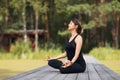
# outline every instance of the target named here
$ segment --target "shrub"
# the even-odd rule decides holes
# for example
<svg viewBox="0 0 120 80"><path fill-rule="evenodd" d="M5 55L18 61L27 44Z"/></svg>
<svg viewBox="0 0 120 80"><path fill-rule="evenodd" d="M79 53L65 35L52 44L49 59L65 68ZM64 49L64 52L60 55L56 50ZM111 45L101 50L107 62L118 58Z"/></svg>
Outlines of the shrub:
<svg viewBox="0 0 120 80"><path fill-rule="evenodd" d="M40 59L44 60L42 59L46 60L44 59L48 57L46 56L53 56L51 57L59 55L61 52L61 47L60 46L53 43L50 43L50 48L47 50L44 45L44 47L42 46L38 48L40 49L36 52L32 51L31 47L29 46L31 45L27 40L27 43L25 43L21 40L17 40L19 41L16 41L16 43L11 45L10 53L5 52L7 53L5 53L1 52L0 55L0 59Z"/></svg>
<svg viewBox="0 0 120 80"><path fill-rule="evenodd" d="M25 43L23 40L20 39L16 41L15 44L12 44L10 49L10 53L13 54L19 58L27 58L27 54L30 54L31 52L31 46L29 45L31 45L29 40L28 39Z"/></svg>
<svg viewBox="0 0 120 80"><path fill-rule="evenodd" d="M48 57L46 56L49 56L53 57L58 55L61 54L61 49L59 47L55 49L54 48L50 48L49 50L44 49L40 49L39 52L34 52L33 54L33 58L31 59L44 59Z"/></svg>
<svg viewBox="0 0 120 80"><path fill-rule="evenodd" d="M1 45L0 48L0 52L5 53L7 52Z"/></svg>

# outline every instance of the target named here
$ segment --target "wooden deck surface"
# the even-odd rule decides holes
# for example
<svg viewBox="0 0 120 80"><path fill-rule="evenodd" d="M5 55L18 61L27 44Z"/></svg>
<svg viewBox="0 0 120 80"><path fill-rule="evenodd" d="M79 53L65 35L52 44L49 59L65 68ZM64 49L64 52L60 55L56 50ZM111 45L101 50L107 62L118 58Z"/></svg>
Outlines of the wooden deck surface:
<svg viewBox="0 0 120 80"><path fill-rule="evenodd" d="M93 57L89 55L86 55L84 56L87 63L87 67L85 72L83 73L78 73L66 74L62 74L58 71L60 70L54 69L52 67L46 66L41 67L27 72L19 74L15 76L14 76L11 77L3 80L120 80L120 75L118 74L117 74L111 70L107 67L102 64L97 60Z"/></svg>

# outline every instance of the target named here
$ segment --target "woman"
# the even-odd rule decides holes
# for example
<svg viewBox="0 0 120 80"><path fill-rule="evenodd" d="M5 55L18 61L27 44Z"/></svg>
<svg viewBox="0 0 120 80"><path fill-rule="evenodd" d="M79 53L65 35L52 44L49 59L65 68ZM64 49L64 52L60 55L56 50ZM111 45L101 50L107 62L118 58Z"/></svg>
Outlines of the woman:
<svg viewBox="0 0 120 80"><path fill-rule="evenodd" d="M80 22L75 18L73 19L71 19L70 23L68 25L68 29L71 33L71 36L69 40L66 45L66 49L65 49L66 51L62 54L54 58L48 57L48 65L54 68L59 69L61 73L75 73L84 72L86 68L86 64L82 54L81 47L82 49L82 36L79 34L82 32L82 28ZM65 58L63 57L67 57L68 60L66 61L61 61L57 59Z"/></svg>

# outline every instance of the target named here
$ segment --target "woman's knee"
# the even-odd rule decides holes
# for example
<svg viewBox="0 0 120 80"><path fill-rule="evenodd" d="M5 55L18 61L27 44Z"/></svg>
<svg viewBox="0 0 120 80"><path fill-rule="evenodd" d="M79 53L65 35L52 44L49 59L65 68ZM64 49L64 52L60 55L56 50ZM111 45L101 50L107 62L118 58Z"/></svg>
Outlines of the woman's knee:
<svg viewBox="0 0 120 80"><path fill-rule="evenodd" d="M54 68L59 69L60 69L60 68L62 64L62 62L58 60L54 59L55 60L50 60L48 61L48 65Z"/></svg>
<svg viewBox="0 0 120 80"><path fill-rule="evenodd" d="M49 66L52 66L54 64L54 60L49 60L48 63Z"/></svg>

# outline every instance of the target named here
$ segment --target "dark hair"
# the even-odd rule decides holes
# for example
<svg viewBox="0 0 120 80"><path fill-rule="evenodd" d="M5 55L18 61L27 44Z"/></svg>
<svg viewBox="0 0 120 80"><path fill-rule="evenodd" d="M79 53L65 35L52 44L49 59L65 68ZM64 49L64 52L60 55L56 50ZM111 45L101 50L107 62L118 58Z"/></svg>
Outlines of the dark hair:
<svg viewBox="0 0 120 80"><path fill-rule="evenodd" d="M76 25L78 25L77 32L79 34L83 33L82 32L82 27L80 21L76 18L72 18L71 21Z"/></svg>

